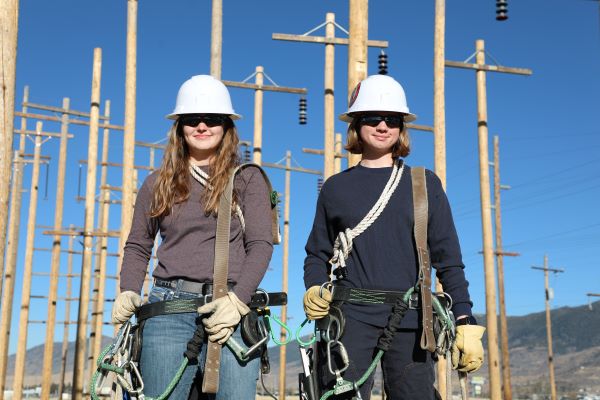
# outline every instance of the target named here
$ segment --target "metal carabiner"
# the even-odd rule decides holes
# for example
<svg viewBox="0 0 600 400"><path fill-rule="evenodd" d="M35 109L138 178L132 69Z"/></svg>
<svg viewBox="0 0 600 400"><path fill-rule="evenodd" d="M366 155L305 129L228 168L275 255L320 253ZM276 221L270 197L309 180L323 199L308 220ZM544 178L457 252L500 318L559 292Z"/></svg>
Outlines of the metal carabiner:
<svg viewBox="0 0 600 400"><path fill-rule="evenodd" d="M312 336L308 342L304 342L301 338L300 333L302 329L307 323L311 323L312 321L307 318L306 318L299 327L296 331L296 341L302 346L307 347L313 344L316 340L316 335L313 329L313 333Z"/></svg>
<svg viewBox="0 0 600 400"><path fill-rule="evenodd" d="M329 371L334 375L338 375L344 372L348 368L350 364L349 357L344 345L340 342L336 340L337 341L327 341L327 359ZM340 355L342 363L343 363L343 367L338 369L334 371L332 366L332 362L331 351L334 345L340 346L338 351Z"/></svg>
<svg viewBox="0 0 600 400"><path fill-rule="evenodd" d="M139 383L139 385L137 389L132 389L131 393L135 393L136 395L140 395L143 391L144 387L144 383L141 374L139 370L133 361L130 360L128 364L133 371L135 375L136 379ZM133 384L132 387L133 388Z"/></svg>

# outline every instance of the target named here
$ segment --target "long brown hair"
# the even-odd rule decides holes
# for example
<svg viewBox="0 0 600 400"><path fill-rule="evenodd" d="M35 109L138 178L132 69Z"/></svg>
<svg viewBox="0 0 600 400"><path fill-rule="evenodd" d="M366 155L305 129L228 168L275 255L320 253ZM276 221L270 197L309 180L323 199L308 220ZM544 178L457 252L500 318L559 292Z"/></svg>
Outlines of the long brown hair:
<svg viewBox="0 0 600 400"><path fill-rule="evenodd" d="M151 207L151 217L160 217L170 214L174 205L186 201L190 194L189 150L184 138L182 128L176 120L168 134L169 140L164 152L162 164L158 172L158 176L154 185L153 201ZM203 190L202 200L206 215L217 213L220 198L228 182L230 171L240 164L238 149L239 139L235 125L228 117L223 127L224 135L218 147L214 158L209 167L209 183L214 190ZM234 204L238 201L234 192Z"/></svg>
<svg viewBox="0 0 600 400"><path fill-rule="evenodd" d="M347 144L343 147L352 154L361 154L363 151L363 144L359 134L360 126L359 122L361 118L354 117L351 123L349 124L347 132ZM398 143L395 143L392 149L392 158L405 157L410 154L410 138L405 124L403 124L403 128L399 135Z"/></svg>

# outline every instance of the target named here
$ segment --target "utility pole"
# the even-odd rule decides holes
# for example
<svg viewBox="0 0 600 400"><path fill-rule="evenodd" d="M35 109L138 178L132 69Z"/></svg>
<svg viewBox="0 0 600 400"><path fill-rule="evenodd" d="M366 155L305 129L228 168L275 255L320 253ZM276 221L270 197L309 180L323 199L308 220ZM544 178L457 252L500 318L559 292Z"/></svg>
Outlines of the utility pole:
<svg viewBox="0 0 600 400"><path fill-rule="evenodd" d="M328 179L334 172L335 167L334 154L335 150L334 127L335 120L334 111L334 45L349 45L349 53L352 49L349 39L339 38L335 37L335 26L350 36L350 40L352 37L352 31L348 32L335 22L335 13L327 13L325 22L302 35L295 35L275 33L271 36L275 40L279 40L314 43L325 44L325 70L324 89L325 103L324 124L325 128L324 133L324 180ZM388 48L388 41L369 41L364 44L373 47ZM310 36L311 33L319 29L325 25L326 33L326 37ZM366 57L366 46L365 48L365 59Z"/></svg>
<svg viewBox="0 0 600 400"><path fill-rule="evenodd" d="M590 300L589 307L591 311L592 309L591 297L600 297L600 293L587 293L587 295L590 299L588 300Z"/></svg>
<svg viewBox="0 0 600 400"><path fill-rule="evenodd" d="M495 252L496 258L498 277L498 286L500 317L500 331L502 359L502 376L504 400L512 400L512 395L510 365L507 322L505 300L504 274L503 261L503 256L516 256L519 254L513 253L503 252L502 241L502 233L501 210L500 191L503 189L510 189L510 186L500 184L499 138L496 134L493 139L494 149L494 159L493 163L494 171L494 195L495 235L496 248Z"/></svg>
<svg viewBox="0 0 600 400"><path fill-rule="evenodd" d="M0 43L2 69L0 75L1 94L0 99L0 116L1 120L0 133L0 168L3 172L0 177L0 271L4 271L5 259L5 248L6 244L10 189L10 175L13 151L14 102L15 94L16 68L18 27L19 0L0 0L0 35L2 39ZM3 399L3 380L0 386L0 399Z"/></svg>
<svg viewBox="0 0 600 400"><path fill-rule="evenodd" d="M82 260L77 331L73 367L73 375L72 400L83 400L85 357L86 337L89 303L89 299L93 242L92 232L94 225L95 201L98 135L102 52L100 48L94 48L94 54L92 88L90 116L90 120L87 175L86 186L85 216L83 237L84 243Z"/></svg>
<svg viewBox="0 0 600 400"><path fill-rule="evenodd" d="M550 381L551 396L551 400L556 400L557 398L554 367L553 352L551 323L550 302L552 296L550 292L548 272L563 273L564 269L550 268L548 266L548 256L544 254L544 267L539 267L533 266L530 268L544 271L545 289L546 324L548 349L548 361Z"/></svg>
<svg viewBox="0 0 600 400"><path fill-rule="evenodd" d="M13 399L18 400L22 398L23 381L25 370L25 362L27 338L27 332L29 312L31 285L31 280L33 261L33 251L35 232L35 222L37 214L37 209L39 186L39 180L40 162L42 139L42 123L37 121L36 128L36 133L34 147L34 155L30 191L30 197L25 252L25 258L23 276L23 281L21 295L21 305L19 325L19 333L15 363L15 370L13 382Z"/></svg>
<svg viewBox="0 0 600 400"><path fill-rule="evenodd" d="M500 72L524 75L531 75L531 70L525 69L485 65L485 49L483 40L476 40L476 64L470 64L466 62L444 61L446 66L476 70L477 90L478 130L481 210L483 240L486 304L486 318L488 337L488 364L490 379L490 394L491 400L501 400L501 382L499 364L497 315L496 306L496 292L492 230L490 191L490 183L488 167L489 161L487 114L486 71Z"/></svg>
<svg viewBox="0 0 600 400"><path fill-rule="evenodd" d="M263 109L263 91L270 91L307 95L307 90L303 88L283 87L278 85L274 82L266 75L262 66L257 66L253 74L241 82L223 80L222 82L227 86L255 90L254 119L253 157L253 164L262 165L262 131ZM270 80L273 85L263 85L265 75ZM246 81L255 76L255 84L246 83Z"/></svg>
<svg viewBox="0 0 600 400"><path fill-rule="evenodd" d="M222 50L222 0L212 0L212 12L211 35L210 64L210 74L217 79L221 80Z"/></svg>
<svg viewBox="0 0 600 400"><path fill-rule="evenodd" d="M348 83L347 87L349 100L353 91L357 84L368 76L368 48L369 44L368 35L368 0L349 0L349 31L348 54ZM357 154L349 154L349 167L356 165L360 161L361 156Z"/></svg>
<svg viewBox="0 0 600 400"><path fill-rule="evenodd" d="M64 397L62 395L64 390L67 360L68 351L70 315L70 301L66 300L65 303L65 313L63 331L63 337L61 353L61 367L59 377L58 395L60 400ZM73 243L75 239L75 236L69 236L68 243L68 253L66 283L66 291L65 296L67 300L71 297L72 276L73 254ZM74 230L73 225L70 225L69 229Z"/></svg>
<svg viewBox="0 0 600 400"><path fill-rule="evenodd" d="M263 163L264 166L270 168L285 169L284 215L283 246L282 279L282 291L287 293L288 287L289 236L289 224L290 204L291 196L290 191L291 171L321 175L321 171L312 170L291 166L291 152L286 150L286 162L285 166L273 163ZM285 400L286 396L286 346L280 346L279 388L279 400ZM284 325L287 319L287 306L283 304L280 319ZM285 343L287 336L287 332L282 328L280 338L281 342Z"/></svg>

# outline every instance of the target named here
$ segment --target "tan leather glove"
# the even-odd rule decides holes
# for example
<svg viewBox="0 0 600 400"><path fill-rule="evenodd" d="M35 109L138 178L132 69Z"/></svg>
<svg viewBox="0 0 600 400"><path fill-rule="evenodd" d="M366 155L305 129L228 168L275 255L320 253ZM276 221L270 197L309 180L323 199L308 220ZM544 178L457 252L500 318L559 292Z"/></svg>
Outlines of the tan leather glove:
<svg viewBox="0 0 600 400"><path fill-rule="evenodd" d="M225 343L230 337L233 333L235 328L231 327L224 327L213 334L209 334L208 339L212 342L216 342L221 345Z"/></svg>
<svg viewBox="0 0 600 400"><path fill-rule="evenodd" d="M213 314L209 317L202 320L208 334L213 335L225 328L233 328L240 322L241 317L249 313L250 311L249 307L240 300L233 292L229 292L227 295L215 300L200 307L197 310L199 314Z"/></svg>
<svg viewBox="0 0 600 400"><path fill-rule="evenodd" d="M484 327L476 325L461 325L456 327L456 339L451 351L452 368L462 372L473 372L478 370L482 365L484 357L484 352L482 342L482 337L485 331Z"/></svg>
<svg viewBox="0 0 600 400"><path fill-rule="evenodd" d="M115 300L113 305L112 312L112 324L121 324L129 320L130 318L135 312L142 304L142 300L139 294L135 292L131 291L124 291L119 294Z"/></svg>
<svg viewBox="0 0 600 400"><path fill-rule="evenodd" d="M311 286L306 292L303 299L304 309L306 315L309 320L315 320L323 318L328 314L331 301L332 301L332 294L328 289L317 286Z"/></svg>

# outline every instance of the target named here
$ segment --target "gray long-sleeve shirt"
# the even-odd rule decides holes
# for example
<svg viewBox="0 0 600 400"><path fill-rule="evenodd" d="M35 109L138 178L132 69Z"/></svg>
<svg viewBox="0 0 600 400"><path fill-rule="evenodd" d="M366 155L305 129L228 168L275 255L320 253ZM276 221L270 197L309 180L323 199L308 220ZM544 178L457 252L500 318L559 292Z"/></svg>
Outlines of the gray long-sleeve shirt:
<svg viewBox="0 0 600 400"><path fill-rule="evenodd" d="M212 282L217 218L212 215L206 217L201 199L204 188L190 175L190 195L186 201L175 205L169 215L154 219L149 216L157 172L153 172L144 182L137 196L130 234L125 245L120 284L121 291L129 290L139 293L142 288L156 235L160 232L162 240L157 251L158 263L152 274L155 278L168 279L185 279L200 282ZM271 224L271 211L268 189L261 172L256 168L249 167L242 170L235 178L234 185L242 210L245 222L245 234L242 231L239 219L234 215L231 220L228 282L234 284L233 290L242 301L247 302L260 283L267 269L273 250Z"/></svg>

